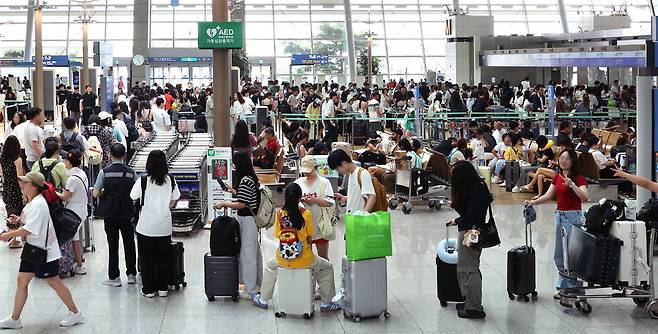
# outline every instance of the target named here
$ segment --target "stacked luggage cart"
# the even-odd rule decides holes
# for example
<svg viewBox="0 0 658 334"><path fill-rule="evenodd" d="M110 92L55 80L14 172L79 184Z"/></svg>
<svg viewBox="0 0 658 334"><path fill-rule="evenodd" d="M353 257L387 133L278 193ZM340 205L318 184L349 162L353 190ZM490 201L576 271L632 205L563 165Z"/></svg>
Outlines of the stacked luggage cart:
<svg viewBox="0 0 658 334"><path fill-rule="evenodd" d="M174 233L189 233L196 227L201 227L206 224L208 208L207 154L208 147L212 142L212 137L206 133L190 133L184 146L169 159L169 172L175 179L182 196L177 202L175 207L171 209L172 215L172 228Z"/></svg>
<svg viewBox="0 0 658 334"><path fill-rule="evenodd" d="M144 142L138 142L135 148L135 152L128 165L138 174L142 173L146 171L146 164L148 156L151 151L158 150L164 151L168 159L175 154L178 150L179 143L178 134L173 132L161 132L159 133L151 132L150 136Z"/></svg>

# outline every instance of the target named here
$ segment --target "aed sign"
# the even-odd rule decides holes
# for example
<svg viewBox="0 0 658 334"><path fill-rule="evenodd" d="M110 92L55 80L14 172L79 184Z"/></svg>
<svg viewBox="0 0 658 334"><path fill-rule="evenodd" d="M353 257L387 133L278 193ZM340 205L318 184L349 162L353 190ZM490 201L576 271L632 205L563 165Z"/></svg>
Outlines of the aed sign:
<svg viewBox="0 0 658 334"><path fill-rule="evenodd" d="M243 24L240 22L198 22L198 49L240 49L244 47L244 33Z"/></svg>

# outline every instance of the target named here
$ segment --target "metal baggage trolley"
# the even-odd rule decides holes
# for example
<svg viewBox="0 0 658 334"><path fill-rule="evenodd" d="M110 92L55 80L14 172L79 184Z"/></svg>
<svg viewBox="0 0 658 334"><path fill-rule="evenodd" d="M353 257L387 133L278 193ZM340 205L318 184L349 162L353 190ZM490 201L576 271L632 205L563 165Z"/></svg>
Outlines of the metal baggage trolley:
<svg viewBox="0 0 658 334"><path fill-rule="evenodd" d="M410 165L410 157L395 158L395 184L393 197L389 201L389 208L395 210L398 206L400 202L406 202L401 206L402 213L409 214L413 209L413 201L427 201L430 209L440 210L444 204L448 203L447 190L450 188L446 185L441 185L429 186L427 179L428 171L421 169L412 169Z"/></svg>

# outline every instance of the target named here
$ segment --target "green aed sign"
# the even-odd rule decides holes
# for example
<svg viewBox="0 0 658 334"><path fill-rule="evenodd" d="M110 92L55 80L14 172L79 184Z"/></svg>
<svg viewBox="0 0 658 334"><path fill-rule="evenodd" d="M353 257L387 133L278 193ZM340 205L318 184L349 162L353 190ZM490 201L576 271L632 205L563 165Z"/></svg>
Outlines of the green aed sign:
<svg viewBox="0 0 658 334"><path fill-rule="evenodd" d="M243 24L240 22L198 22L198 49L239 49L244 47L244 35Z"/></svg>

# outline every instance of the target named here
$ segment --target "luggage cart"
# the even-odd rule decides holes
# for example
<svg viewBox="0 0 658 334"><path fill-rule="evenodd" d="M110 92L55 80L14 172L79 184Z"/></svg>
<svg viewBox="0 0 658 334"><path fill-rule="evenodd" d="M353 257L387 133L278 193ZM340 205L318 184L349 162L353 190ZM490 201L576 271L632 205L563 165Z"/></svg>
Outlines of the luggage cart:
<svg viewBox="0 0 658 334"><path fill-rule="evenodd" d="M202 228L207 220L208 204L207 156L207 150L212 141L211 135L203 133L190 133L187 139L187 142L174 156L169 159L169 171L176 181L181 194L180 198L171 210L172 214L172 231L175 233L190 233L196 228Z"/></svg>
<svg viewBox="0 0 658 334"><path fill-rule="evenodd" d="M450 201L447 196L448 185L442 185L429 186L427 179L427 171L420 169L414 169L410 168L410 164L409 157L395 159L395 183L393 196L389 201L389 208L395 210L401 201L405 202L401 208L403 213L408 214L413 210L413 201L427 201L430 209L441 210L442 206Z"/></svg>
<svg viewBox="0 0 658 334"><path fill-rule="evenodd" d="M591 313L592 308L587 299L629 298L639 307L645 308L651 318L658 319L658 300L656 300L656 296L654 284L653 257L654 246L656 238L656 230L658 227L658 222L650 222L645 225L650 229L650 238L647 254L643 254L647 260L644 268L637 269L640 270L648 270L649 283L641 286L594 285L583 287L566 289L559 291L560 299L560 305L566 308L572 308L575 306L578 311L585 315ZM576 278L565 274L564 275L571 278ZM605 293L611 289L611 292ZM563 231L563 237L565 236Z"/></svg>

